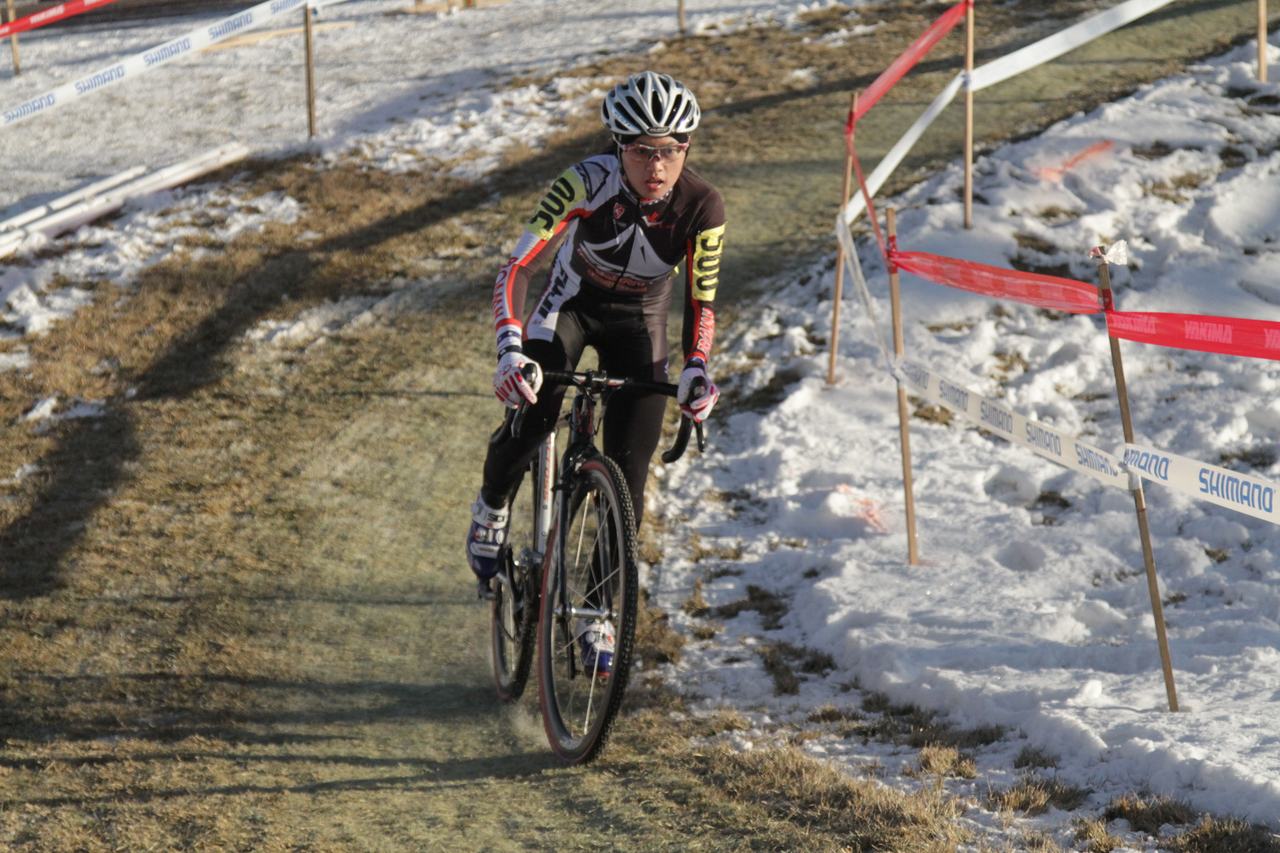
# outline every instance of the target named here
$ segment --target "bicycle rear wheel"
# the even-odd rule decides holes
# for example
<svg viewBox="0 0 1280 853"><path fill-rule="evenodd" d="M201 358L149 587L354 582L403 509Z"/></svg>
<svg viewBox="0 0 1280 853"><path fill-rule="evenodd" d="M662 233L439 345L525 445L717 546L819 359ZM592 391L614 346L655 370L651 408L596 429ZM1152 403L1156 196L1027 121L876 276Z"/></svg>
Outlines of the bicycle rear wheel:
<svg viewBox="0 0 1280 853"><path fill-rule="evenodd" d="M542 598L538 623L539 698L545 729L553 752L567 764L581 764L593 759L604 745L622 700L633 652L638 588L634 515L628 490L616 463L598 453L582 463L573 478L564 515L560 518L543 572ZM584 659L577 636L579 623L592 620L609 620L614 630L614 650L611 669L606 675Z"/></svg>
<svg viewBox="0 0 1280 853"><path fill-rule="evenodd" d="M510 502L511 523L499 573L494 580L494 594L491 607L491 657L496 690L501 701L512 702L520 698L527 683L535 647L534 630L538 612L539 572L544 556L536 550L536 514L539 485L539 458L535 457Z"/></svg>

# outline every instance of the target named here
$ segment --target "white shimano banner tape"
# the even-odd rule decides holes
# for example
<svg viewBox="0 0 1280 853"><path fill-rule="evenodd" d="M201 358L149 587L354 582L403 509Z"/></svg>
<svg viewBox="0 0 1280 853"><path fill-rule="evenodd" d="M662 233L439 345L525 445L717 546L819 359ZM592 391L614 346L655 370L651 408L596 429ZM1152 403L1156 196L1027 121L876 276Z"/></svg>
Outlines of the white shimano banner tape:
<svg viewBox="0 0 1280 853"><path fill-rule="evenodd" d="M894 362L884 337L877 310L868 288L854 240L850 231L842 216L838 216L836 228L837 239L844 250L844 259L847 275L854 284L862 301L872 328L874 339L884 359L886 369L892 372Z"/></svg>
<svg viewBox="0 0 1280 853"><path fill-rule="evenodd" d="M1169 4L1173 0L1130 0L1048 37L975 69L969 86L974 90L981 90L1055 59L1085 44Z"/></svg>
<svg viewBox="0 0 1280 853"><path fill-rule="evenodd" d="M269 0L241 12L198 28L158 46L115 63L36 97L0 113L0 125L9 126L154 69L230 37L258 27L273 19L304 6L308 0Z"/></svg>
<svg viewBox="0 0 1280 853"><path fill-rule="evenodd" d="M1277 501L1278 484L1269 480L1219 467L1138 444L1125 444L1123 463L1129 471L1152 482L1160 483L1177 492L1276 524L1280 524L1280 506Z"/></svg>
<svg viewBox="0 0 1280 853"><path fill-rule="evenodd" d="M867 190L874 198L889 177L907 155L927 129L956 97L962 86L964 74L959 74L949 83L925 111L881 160L867 179ZM845 221L851 225L865 209L865 203L860 192L855 194L843 211Z"/></svg>
<svg viewBox="0 0 1280 853"><path fill-rule="evenodd" d="M901 381L917 390L924 398L941 405L981 427L1048 460L1118 488L1129 489L1129 480L1122 468L1121 460L1113 454L1078 439L1056 428L1031 420L1004 405L948 380L911 361L900 359L895 366L895 374Z"/></svg>

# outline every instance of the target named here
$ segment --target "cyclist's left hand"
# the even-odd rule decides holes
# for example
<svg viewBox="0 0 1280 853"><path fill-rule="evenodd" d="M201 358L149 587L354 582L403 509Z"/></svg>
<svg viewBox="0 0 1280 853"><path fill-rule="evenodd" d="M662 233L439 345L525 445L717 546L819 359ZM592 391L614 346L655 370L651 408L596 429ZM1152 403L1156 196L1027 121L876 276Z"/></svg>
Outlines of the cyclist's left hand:
<svg viewBox="0 0 1280 853"><path fill-rule="evenodd" d="M699 424L708 417L719 397L718 387L711 381L706 371L705 364L697 357L687 363L679 378L677 399L681 412Z"/></svg>
<svg viewBox="0 0 1280 853"><path fill-rule="evenodd" d="M511 408L517 408L522 401L531 405L537 402L537 393L542 383L542 373L539 365L524 355L517 347L501 356L493 381L496 396L505 405Z"/></svg>

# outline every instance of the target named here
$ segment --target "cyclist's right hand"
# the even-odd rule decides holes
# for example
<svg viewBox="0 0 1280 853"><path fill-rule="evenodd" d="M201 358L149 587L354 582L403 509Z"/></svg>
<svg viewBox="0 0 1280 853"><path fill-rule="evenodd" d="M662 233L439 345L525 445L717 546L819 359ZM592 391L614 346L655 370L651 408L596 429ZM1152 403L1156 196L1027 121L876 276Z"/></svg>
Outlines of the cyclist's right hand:
<svg viewBox="0 0 1280 853"><path fill-rule="evenodd" d="M517 408L523 401L533 405L537 400L537 393L542 383L542 371L538 364L524 355L518 348L513 348L504 353L500 358L493 382L496 396L505 405L511 408Z"/></svg>
<svg viewBox="0 0 1280 853"><path fill-rule="evenodd" d="M719 397L719 389L710 379L706 371L705 364L701 359L695 358L689 360L680 376L676 398L682 414L700 424L708 417Z"/></svg>

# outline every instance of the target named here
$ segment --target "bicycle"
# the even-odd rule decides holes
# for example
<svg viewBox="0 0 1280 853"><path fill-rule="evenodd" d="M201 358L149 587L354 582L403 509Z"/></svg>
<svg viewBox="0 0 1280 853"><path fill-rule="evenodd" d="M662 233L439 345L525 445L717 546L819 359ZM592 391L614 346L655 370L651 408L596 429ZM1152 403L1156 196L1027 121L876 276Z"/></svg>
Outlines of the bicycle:
<svg viewBox="0 0 1280 853"><path fill-rule="evenodd" d="M611 377L603 373L546 371L543 385L565 385L577 389L570 408L557 423L568 426L569 438L557 470L555 466L555 430L542 443L511 502L512 522L492 590L491 623L493 669L499 698L514 702L524 692L536 647L538 660L539 704L551 749L566 764L586 763L596 756L604 745L620 705L628 677L634 642L638 588L635 521L629 490L618 466L594 445L597 407L615 393L653 393L675 397L677 385ZM576 623L580 620L609 620L615 628L615 651L607 678L578 660ZM673 446L661 455L664 463L672 463L684 454L695 422L684 416ZM524 409L510 413L502 428L519 431ZM701 423L696 424L699 450L705 445Z"/></svg>

